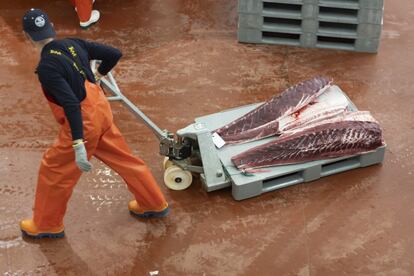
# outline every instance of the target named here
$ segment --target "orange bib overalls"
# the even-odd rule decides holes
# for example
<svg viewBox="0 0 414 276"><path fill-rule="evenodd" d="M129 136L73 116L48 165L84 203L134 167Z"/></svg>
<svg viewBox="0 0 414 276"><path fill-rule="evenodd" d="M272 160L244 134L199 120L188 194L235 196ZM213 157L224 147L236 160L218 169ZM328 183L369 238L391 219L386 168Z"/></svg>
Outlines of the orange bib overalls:
<svg viewBox="0 0 414 276"><path fill-rule="evenodd" d="M86 97L81 103L81 110L82 114L85 145L89 158L95 156L114 170L122 177L142 209L150 210L162 210L167 204L165 199L149 169L141 159L133 156L122 135L113 122L112 112L109 103L104 94L101 87L85 80ZM47 229L63 225L63 219L68 201L75 185L82 174L75 162L75 155L72 146L71 130L62 107L48 101L55 118L61 126L58 137L50 149L46 151L42 159L38 179L34 208L34 222L39 229Z"/></svg>

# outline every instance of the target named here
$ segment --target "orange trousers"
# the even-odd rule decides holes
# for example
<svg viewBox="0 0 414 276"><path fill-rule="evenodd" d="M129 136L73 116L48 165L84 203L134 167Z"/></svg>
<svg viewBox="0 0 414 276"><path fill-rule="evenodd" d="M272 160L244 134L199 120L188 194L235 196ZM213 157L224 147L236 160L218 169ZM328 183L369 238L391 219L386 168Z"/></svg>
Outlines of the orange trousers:
<svg viewBox="0 0 414 276"><path fill-rule="evenodd" d="M81 106L85 144L89 158L95 156L117 172L124 180L140 206L145 210L158 210L166 206L166 201L151 172L142 160L133 156L118 128L114 125L110 105L100 87L85 80L85 86L87 93L86 98L82 101ZM67 203L77 182L82 174L76 165L72 142L71 131L63 110L60 106L49 102L53 114L61 127L58 137L51 148L46 151L41 162L38 179L34 208L34 222L39 229L48 229L62 225Z"/></svg>
<svg viewBox="0 0 414 276"><path fill-rule="evenodd" d="M91 16L92 8L93 4L92 0L70 0L73 6L76 7L77 12L80 22L88 22Z"/></svg>

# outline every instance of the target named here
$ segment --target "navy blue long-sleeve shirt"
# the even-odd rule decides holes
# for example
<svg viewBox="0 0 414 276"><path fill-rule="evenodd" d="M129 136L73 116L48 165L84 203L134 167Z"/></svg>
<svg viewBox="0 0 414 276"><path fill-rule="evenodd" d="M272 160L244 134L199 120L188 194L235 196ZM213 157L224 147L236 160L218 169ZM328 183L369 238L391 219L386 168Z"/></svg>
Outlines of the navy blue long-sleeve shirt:
<svg viewBox="0 0 414 276"><path fill-rule="evenodd" d="M62 107L70 126L73 140L79 139L83 138L83 125L80 104L86 96L86 92L84 84L85 78L73 65L68 59L58 55L51 54L49 50L54 50L59 51L66 56L77 62L78 64L85 73L86 77L89 81L94 83L95 79L90 67L90 60L101 60L102 62L97 69L100 74L105 75L115 66L123 54L117 49L103 44L72 38L67 39L54 40L43 47L41 54L41 59L38 65L37 70L38 77L46 96L49 100ZM78 59L74 59L68 48L72 46L74 47Z"/></svg>

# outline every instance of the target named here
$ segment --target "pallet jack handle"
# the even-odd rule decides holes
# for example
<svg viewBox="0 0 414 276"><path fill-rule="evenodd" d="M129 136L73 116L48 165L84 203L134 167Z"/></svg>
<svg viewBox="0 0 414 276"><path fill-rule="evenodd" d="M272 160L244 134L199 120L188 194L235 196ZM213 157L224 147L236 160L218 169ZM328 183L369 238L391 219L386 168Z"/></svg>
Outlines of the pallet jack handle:
<svg viewBox="0 0 414 276"><path fill-rule="evenodd" d="M183 139L180 137L175 138L174 133L169 132L166 130L162 130L123 94L120 90L111 72L109 72L105 77L101 79L101 85L112 93L113 96L106 97L110 101L120 101L139 119L153 132L160 142L159 149L159 153L164 156L167 156L173 159L178 160L185 159L191 155L191 143L187 140ZM91 63L92 70L96 70L97 61L93 60Z"/></svg>
<svg viewBox="0 0 414 276"><path fill-rule="evenodd" d="M114 95L107 98L110 101L120 101L138 118L151 130L160 141L171 136L166 130L162 130L149 118L136 106L126 97L123 94L120 90L111 72L109 72L105 77L101 79L101 84ZM92 61L92 68L95 68L96 64L96 61Z"/></svg>

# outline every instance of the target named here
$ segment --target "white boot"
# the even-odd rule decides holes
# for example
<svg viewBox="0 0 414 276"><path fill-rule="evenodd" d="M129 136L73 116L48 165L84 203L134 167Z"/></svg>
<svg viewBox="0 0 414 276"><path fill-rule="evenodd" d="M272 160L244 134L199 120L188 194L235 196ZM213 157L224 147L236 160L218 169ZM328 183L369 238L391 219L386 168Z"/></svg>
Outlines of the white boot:
<svg viewBox="0 0 414 276"><path fill-rule="evenodd" d="M89 20L90 21L84 22L80 22L80 27L85 29L89 27L93 24L97 22L99 20L100 16L100 14L98 10L92 10L91 16Z"/></svg>

